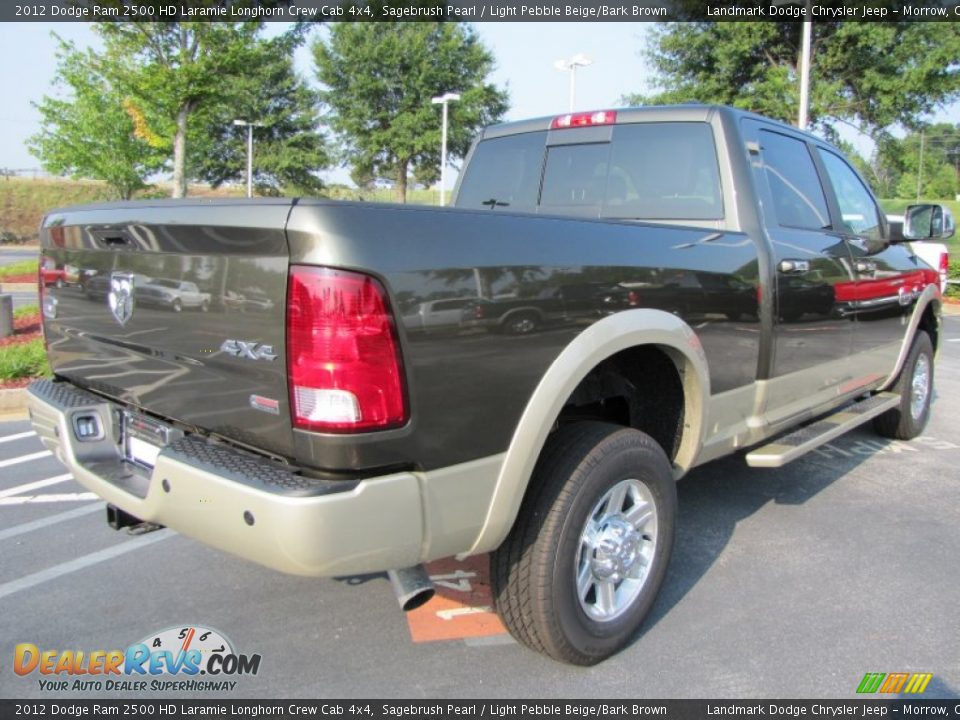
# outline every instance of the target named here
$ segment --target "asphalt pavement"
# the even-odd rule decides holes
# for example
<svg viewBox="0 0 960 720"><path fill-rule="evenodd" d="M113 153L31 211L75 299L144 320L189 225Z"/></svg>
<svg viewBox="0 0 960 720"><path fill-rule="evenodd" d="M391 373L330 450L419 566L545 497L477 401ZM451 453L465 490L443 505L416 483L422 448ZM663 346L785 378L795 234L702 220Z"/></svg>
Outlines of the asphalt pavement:
<svg viewBox="0 0 960 720"><path fill-rule="evenodd" d="M26 421L0 422L0 698L148 697L349 698L798 698L852 698L865 672L932 672L924 698L957 697L960 690L960 564L960 318L946 318L932 419L923 437L908 443L890 442L862 428L779 470L748 469L741 453L697 469L679 483L679 539L665 586L641 635L621 654L591 669L566 667L521 647L493 623L445 632L471 613L483 617L483 558L470 566L438 568L445 598L420 613L427 629L401 614L385 576L315 580L282 575L207 547L167 530L136 536L106 526L103 505L72 480L40 444ZM42 689L40 673L19 676L12 670L15 645L32 642L40 649L109 651L163 635L169 627L219 631L237 653L261 656L258 673L229 677L238 684L230 691L72 690L73 684L93 677L65 675L66 690Z"/></svg>

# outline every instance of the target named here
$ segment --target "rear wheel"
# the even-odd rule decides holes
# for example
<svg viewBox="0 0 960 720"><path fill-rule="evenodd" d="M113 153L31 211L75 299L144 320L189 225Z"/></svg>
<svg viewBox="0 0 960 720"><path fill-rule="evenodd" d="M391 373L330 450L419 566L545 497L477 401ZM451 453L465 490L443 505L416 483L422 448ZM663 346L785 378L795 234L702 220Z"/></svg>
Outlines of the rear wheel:
<svg viewBox="0 0 960 720"><path fill-rule="evenodd" d="M180 299L174 299L174 300L171 306L172 310L177 313L181 312L183 307Z"/></svg>
<svg viewBox="0 0 960 720"><path fill-rule="evenodd" d="M893 439L910 440L921 434L929 418L933 387L934 372L933 361L933 347L929 334L919 330L896 383L892 390L900 395L900 405L877 417L874 421L875 431L882 436Z"/></svg>
<svg viewBox="0 0 960 720"><path fill-rule="evenodd" d="M590 666L617 652L633 637L650 609L663 582L673 543L677 493L669 461L661 448L648 435L632 429L600 422L582 422L560 428L550 437L539 460L528 493L512 532L492 557L492 583L498 610L511 633L521 642L560 661Z"/></svg>

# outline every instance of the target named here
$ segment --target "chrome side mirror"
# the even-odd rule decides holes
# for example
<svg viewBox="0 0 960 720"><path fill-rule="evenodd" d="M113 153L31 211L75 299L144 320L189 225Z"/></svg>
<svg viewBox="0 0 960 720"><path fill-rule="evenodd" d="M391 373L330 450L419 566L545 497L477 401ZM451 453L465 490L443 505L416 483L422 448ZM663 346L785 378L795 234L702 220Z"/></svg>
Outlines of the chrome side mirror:
<svg viewBox="0 0 960 720"><path fill-rule="evenodd" d="M910 205L905 211L903 226L903 237L907 240L929 240L946 239L952 237L955 232L955 223L951 211L945 206L933 204Z"/></svg>

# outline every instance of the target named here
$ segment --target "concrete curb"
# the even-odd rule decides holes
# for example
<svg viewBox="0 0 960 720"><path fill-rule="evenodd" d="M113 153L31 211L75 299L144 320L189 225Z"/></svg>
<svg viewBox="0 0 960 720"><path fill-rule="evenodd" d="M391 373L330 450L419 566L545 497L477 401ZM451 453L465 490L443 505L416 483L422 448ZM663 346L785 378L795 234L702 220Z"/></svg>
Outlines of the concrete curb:
<svg viewBox="0 0 960 720"><path fill-rule="evenodd" d="M0 283L0 293L30 292L34 292L38 290L38 287L36 283Z"/></svg>
<svg viewBox="0 0 960 720"><path fill-rule="evenodd" d="M19 415L26 414L27 408L27 392L26 388L15 388L13 389L0 389L0 417L15 414Z"/></svg>

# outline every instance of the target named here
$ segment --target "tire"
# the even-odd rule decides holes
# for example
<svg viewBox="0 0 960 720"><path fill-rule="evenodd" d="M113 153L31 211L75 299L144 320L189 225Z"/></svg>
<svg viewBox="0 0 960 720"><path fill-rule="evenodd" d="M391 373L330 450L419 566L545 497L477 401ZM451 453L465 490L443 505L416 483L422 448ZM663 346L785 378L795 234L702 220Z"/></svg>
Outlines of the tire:
<svg viewBox="0 0 960 720"><path fill-rule="evenodd" d="M511 335L519 335L528 334L536 331L540 324L540 320L538 316L531 312L519 312L508 317L504 322L502 327L504 332Z"/></svg>
<svg viewBox="0 0 960 720"><path fill-rule="evenodd" d="M181 312L183 308L182 303L180 299L174 299L174 300L171 306L172 311L177 313Z"/></svg>
<svg viewBox="0 0 960 720"><path fill-rule="evenodd" d="M201 312L205 313L209 311L210 307L210 305L209 301L205 300L201 302L200 308Z"/></svg>
<svg viewBox="0 0 960 720"><path fill-rule="evenodd" d="M900 394L900 405L878 416L874 421L874 429L880 435L887 438L905 440L913 439L921 434L929 419L934 379L933 346L929 335L924 331L918 331L897 381L891 391Z"/></svg>
<svg viewBox="0 0 960 720"><path fill-rule="evenodd" d="M541 454L513 530L491 558L491 580L497 609L512 635L522 643L557 660L578 665L593 665L617 652L633 638L650 609L663 582L673 545L676 508L676 489L669 461L661 448L647 434L621 426L598 422L582 422L561 427L550 436Z"/></svg>
<svg viewBox="0 0 960 720"><path fill-rule="evenodd" d="M64 282L62 278L57 278L55 282L55 287L58 289L62 289L64 286Z"/></svg>

